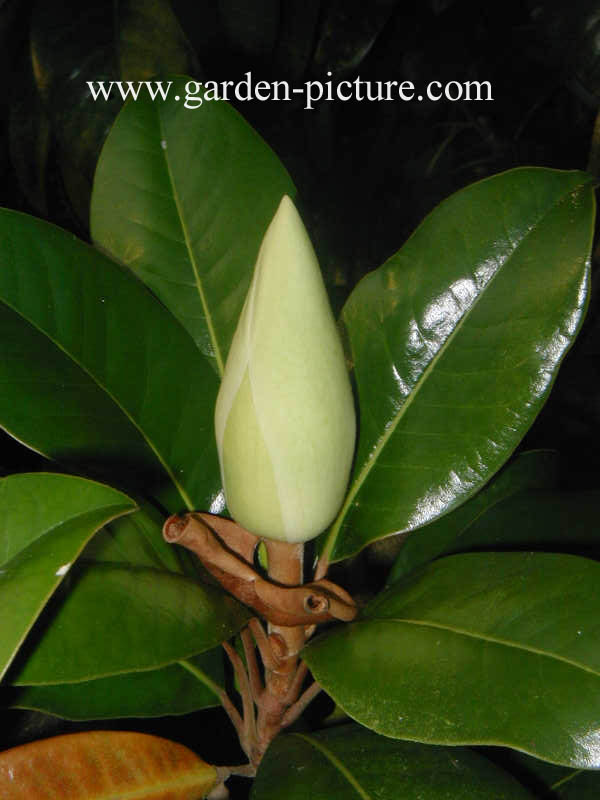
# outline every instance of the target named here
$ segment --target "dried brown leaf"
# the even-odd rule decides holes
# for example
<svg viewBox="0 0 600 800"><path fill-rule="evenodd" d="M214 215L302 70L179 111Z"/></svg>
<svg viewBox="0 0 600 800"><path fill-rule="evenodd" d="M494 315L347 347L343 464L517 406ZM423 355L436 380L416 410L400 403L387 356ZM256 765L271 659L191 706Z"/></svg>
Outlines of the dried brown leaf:
<svg viewBox="0 0 600 800"><path fill-rule="evenodd" d="M94 731L54 737L20 746L0 753L0 796L5 800L134 800L197 800L206 796L217 783L217 773L214 767L204 762L190 750L180 744L154 736L128 732Z"/></svg>

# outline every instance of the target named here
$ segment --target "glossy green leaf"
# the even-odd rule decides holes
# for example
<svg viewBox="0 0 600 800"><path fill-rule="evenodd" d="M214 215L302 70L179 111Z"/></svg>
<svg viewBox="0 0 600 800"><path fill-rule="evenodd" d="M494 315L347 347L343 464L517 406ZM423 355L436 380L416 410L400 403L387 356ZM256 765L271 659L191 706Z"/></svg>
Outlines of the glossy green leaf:
<svg viewBox="0 0 600 800"><path fill-rule="evenodd" d="M218 382L210 365L169 312L127 271L68 233L32 217L6 210L0 212L0 379L4 388L0 396L0 424L11 434L48 457L118 476L118 482L163 497L169 487L173 490L166 501L173 508L209 508L220 487L212 420Z"/></svg>
<svg viewBox="0 0 600 800"><path fill-rule="evenodd" d="M391 587L368 606L361 620L322 635L304 650L305 658L319 683L348 714L366 726L388 736L437 744L495 744L513 747L554 763L587 768L600 766L600 648L600 563L578 557L545 553L488 553L451 556L433 563Z"/></svg>
<svg viewBox="0 0 600 800"><path fill-rule="evenodd" d="M146 94L125 106L113 127L102 152L95 177L91 211L91 230L95 242L130 268L155 292L191 335L203 353L212 359L216 370L221 374L263 236L283 194L294 195L295 191L287 172L267 145L233 108L224 102L206 100L196 109L194 100L186 101L188 77L173 79L167 102L152 101Z"/></svg>
<svg viewBox="0 0 600 800"><path fill-rule="evenodd" d="M103 524L134 509L136 504L123 494L107 486L80 478L66 475L37 473L8 476L0 481L0 676L3 677L42 610L69 571L88 540Z"/></svg>
<svg viewBox="0 0 600 800"><path fill-rule="evenodd" d="M558 473L558 460L556 451L539 450L522 453L510 463L487 485L470 500L451 513L444 516L408 537L404 544L388 578L388 583L394 582L418 567L440 556L470 549L501 549L504 540L488 533L488 524L498 506L510 498L532 489L551 488L555 485ZM507 548L514 544L515 538L522 534L522 525L530 519L515 515L508 526L501 530ZM529 538L523 538L520 543L530 542Z"/></svg>
<svg viewBox="0 0 600 800"><path fill-rule="evenodd" d="M81 555L83 561L118 564L132 566L152 567L177 573L182 573L195 580L206 581L207 574L197 557L187 549L166 542L161 531L166 517L147 503L142 503L140 510L104 527L92 540Z"/></svg>
<svg viewBox="0 0 600 800"><path fill-rule="evenodd" d="M249 611L219 588L200 584L182 575L152 568L91 563L82 566L72 576L65 594L49 619L43 621L42 629L33 632L30 643L7 678L13 685L34 685L78 682L130 672L161 668L213 648L239 631L250 617Z"/></svg>
<svg viewBox="0 0 600 800"><path fill-rule="evenodd" d="M418 528L456 507L476 493L507 460L543 405L564 355L578 331L585 310L594 209L593 182L587 174L522 167L466 187L439 205L425 220L398 253L359 283L344 307L342 318L349 340L360 405L360 433L355 469L346 501L322 546L333 560L349 556L369 542L393 533Z"/></svg>
<svg viewBox="0 0 600 800"><path fill-rule="evenodd" d="M273 742L259 768L251 795L252 800L327 800L336 798L368 800L373 797L379 800L461 800L522 800L532 797L516 780L481 756L465 748L442 748L395 741L379 736L356 725L343 725L314 733L297 733L280 736Z"/></svg>
<svg viewBox="0 0 600 800"><path fill-rule="evenodd" d="M154 717L168 715L184 714L220 704L214 689L214 682L220 686L224 685L222 649L218 648L194 657L187 662L176 664L157 670L129 673L85 682L41 686L7 687L0 696L0 702L14 708L37 710L73 720L104 719L130 717ZM201 680L200 675L204 676L207 682Z"/></svg>
<svg viewBox="0 0 600 800"><path fill-rule="evenodd" d="M146 504L141 509L104 527L87 546L82 556L83 560L88 561L146 567L152 567L177 573L183 571L179 557L179 549L166 542L162 535L162 525L165 519L153 508Z"/></svg>

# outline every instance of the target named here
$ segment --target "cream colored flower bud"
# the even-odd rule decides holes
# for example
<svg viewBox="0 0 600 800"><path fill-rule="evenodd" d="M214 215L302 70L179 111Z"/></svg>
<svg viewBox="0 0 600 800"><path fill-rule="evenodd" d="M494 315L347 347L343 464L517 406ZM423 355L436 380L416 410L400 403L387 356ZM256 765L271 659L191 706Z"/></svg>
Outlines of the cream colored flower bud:
<svg viewBox="0 0 600 800"><path fill-rule="evenodd" d="M315 537L331 523L343 501L355 446L356 424L353 398L341 344L313 247L300 217L291 200L285 195L263 239L251 284L230 349L216 406L215 423L217 444L227 505L235 520L260 537L301 543Z"/></svg>

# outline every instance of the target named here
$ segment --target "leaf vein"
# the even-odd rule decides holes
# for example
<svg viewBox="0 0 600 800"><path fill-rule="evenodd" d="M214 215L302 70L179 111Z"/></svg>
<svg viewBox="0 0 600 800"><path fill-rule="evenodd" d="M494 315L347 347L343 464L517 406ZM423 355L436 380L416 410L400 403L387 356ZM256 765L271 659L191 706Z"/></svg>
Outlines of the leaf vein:
<svg viewBox="0 0 600 800"><path fill-rule="evenodd" d="M306 734L296 733L294 735L306 741L324 756L342 775L348 782L360 797L364 800L372 800L371 795L362 787L358 781L346 766L327 748L321 743Z"/></svg>
<svg viewBox="0 0 600 800"><path fill-rule="evenodd" d="M504 639L479 632L468 631L451 625L432 621L415 619L374 617L371 621L378 622L390 622L411 625L416 627L420 626L442 630L456 635L483 641L527 652L547 658L557 660L591 674L600 677L600 671L580 662L575 661L559 654L550 652L526 643ZM368 624L367 620L355 624Z"/></svg>
<svg viewBox="0 0 600 800"><path fill-rule="evenodd" d="M189 233L184 216L168 156L168 148L162 150L169 180L173 193L173 197L184 237L186 246L193 271L199 296L204 312L209 335L213 348L219 376L222 377L224 370L224 363L209 307L200 276ZM166 134L163 130L163 124L161 116L157 114L159 127L162 141L166 139Z"/></svg>

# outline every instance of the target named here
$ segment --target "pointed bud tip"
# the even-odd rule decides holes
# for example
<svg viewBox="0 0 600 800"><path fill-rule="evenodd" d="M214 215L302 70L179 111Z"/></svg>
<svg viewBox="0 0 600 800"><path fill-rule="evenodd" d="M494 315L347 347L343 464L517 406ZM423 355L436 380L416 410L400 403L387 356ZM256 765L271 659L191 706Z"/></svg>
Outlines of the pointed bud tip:
<svg viewBox="0 0 600 800"><path fill-rule="evenodd" d="M312 252L312 245L301 217L292 199L287 195L283 195L276 212L263 238L263 246L273 246L273 241L283 238L283 243L288 249L288 258L298 254L299 249L307 248ZM315 265L318 267L315 256Z"/></svg>

